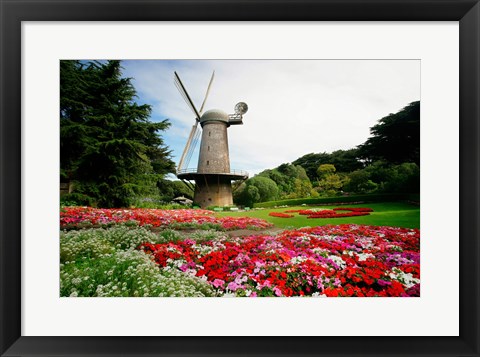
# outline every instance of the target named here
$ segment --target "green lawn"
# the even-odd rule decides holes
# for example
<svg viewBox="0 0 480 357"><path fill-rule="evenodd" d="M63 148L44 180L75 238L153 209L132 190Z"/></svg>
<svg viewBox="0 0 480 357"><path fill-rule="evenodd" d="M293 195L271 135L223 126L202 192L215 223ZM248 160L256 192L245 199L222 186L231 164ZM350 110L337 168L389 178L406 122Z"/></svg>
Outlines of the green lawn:
<svg viewBox="0 0 480 357"><path fill-rule="evenodd" d="M377 203L350 205L344 205L344 207L368 207L374 210L369 216L350 217L342 218L325 219L323 218L309 219L305 216L294 213L294 218L284 218L272 217L268 215L271 212L282 212L293 209L330 209L342 206L294 206L286 208L277 208L247 211L243 212L219 212L219 216L230 216L235 217L244 216L261 218L266 220L281 228L295 228L309 226L318 226L330 224L360 224L382 226L387 226L413 228L420 228L420 207L406 203L396 202L388 202L386 203Z"/></svg>

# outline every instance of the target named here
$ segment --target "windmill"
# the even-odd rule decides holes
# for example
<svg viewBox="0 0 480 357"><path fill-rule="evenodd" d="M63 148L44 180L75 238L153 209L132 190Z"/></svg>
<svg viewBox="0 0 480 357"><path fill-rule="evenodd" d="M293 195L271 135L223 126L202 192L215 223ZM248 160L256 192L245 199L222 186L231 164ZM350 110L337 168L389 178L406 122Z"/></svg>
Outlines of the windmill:
<svg viewBox="0 0 480 357"><path fill-rule="evenodd" d="M233 205L232 188L232 181L240 182L248 178L248 173L243 171L230 169L227 128L231 125L243 125L243 116L248 110L247 104L242 102L236 104L234 114L229 114L217 109L209 110L202 113L216 72L213 72L202 104L199 111L195 107L178 74L174 71L174 82L185 101L194 114L195 119L177 168L177 177L188 184L194 191L194 203L204 208L211 206L226 206ZM188 164L194 151L200 138L200 147L197 168L188 168ZM202 129L197 128L199 123ZM194 188L191 181L195 182Z"/></svg>

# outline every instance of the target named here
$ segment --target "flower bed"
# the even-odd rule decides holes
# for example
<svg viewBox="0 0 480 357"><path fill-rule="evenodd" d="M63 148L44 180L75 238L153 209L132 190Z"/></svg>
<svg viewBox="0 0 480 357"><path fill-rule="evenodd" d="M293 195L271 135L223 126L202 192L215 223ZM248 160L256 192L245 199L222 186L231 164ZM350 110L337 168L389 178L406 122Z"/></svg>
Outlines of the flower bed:
<svg viewBox="0 0 480 357"><path fill-rule="evenodd" d="M271 212L270 211L269 216L283 218L293 218L294 216L295 215L279 212Z"/></svg>
<svg viewBox="0 0 480 357"><path fill-rule="evenodd" d="M306 218L341 218L346 217L365 216L370 214L367 212L357 212L339 213L335 212L337 211L329 210L325 210L323 211L319 211L311 214Z"/></svg>
<svg viewBox="0 0 480 357"><path fill-rule="evenodd" d="M272 225L266 221L261 219L246 217L216 217L214 213L210 211L197 209L162 210L158 209L99 209L88 207L64 207L60 213L60 225L61 229L70 228L77 228L95 226L108 226L123 223L134 222L140 226L165 227L173 225L197 226L208 225L216 225L220 228L228 230L239 229L247 229L251 228L256 229L266 228Z"/></svg>
<svg viewBox="0 0 480 357"><path fill-rule="evenodd" d="M263 235L199 242L189 239L175 243L155 244L147 243L139 247L149 254L159 266L166 269L177 269L185 273L205 279L222 294L233 294L237 296L323 296L327 297L344 296L419 296L420 282L420 258L419 254L420 240L419 230L413 229L351 225L341 225L309 228L285 231L275 237Z"/></svg>
<svg viewBox="0 0 480 357"><path fill-rule="evenodd" d="M339 208L328 209L316 211L317 210L289 210L285 211L285 214L290 213L297 213L300 215L305 215L309 218L339 218L360 216L364 216L369 215L370 212L373 212L373 209L365 207L359 207L355 208L347 207L337 207ZM337 213L337 211L350 211L345 213Z"/></svg>

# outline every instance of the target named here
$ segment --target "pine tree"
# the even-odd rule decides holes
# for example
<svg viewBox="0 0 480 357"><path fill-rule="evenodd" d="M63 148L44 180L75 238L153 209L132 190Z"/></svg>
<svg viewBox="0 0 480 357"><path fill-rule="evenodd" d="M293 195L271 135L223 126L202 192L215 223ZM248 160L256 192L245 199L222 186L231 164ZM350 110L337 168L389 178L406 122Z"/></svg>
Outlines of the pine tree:
<svg viewBox="0 0 480 357"><path fill-rule="evenodd" d="M130 206L133 196L155 192L158 183L162 181L166 174L174 171L174 163L160 133L168 128L170 124L167 120L155 123L150 121L151 106L146 104L140 105L135 102L136 92L129 78L122 78L120 61L97 62L61 61L60 66L60 126L61 178L77 183L74 190L91 198L101 207L121 207Z"/></svg>

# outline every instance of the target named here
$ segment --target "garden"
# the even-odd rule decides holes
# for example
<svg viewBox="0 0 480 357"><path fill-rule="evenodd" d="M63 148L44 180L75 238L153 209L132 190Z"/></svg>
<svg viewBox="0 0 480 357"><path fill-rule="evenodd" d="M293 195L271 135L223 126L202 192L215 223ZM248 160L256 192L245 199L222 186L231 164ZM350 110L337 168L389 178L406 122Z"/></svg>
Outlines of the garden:
<svg viewBox="0 0 480 357"><path fill-rule="evenodd" d="M418 207L402 203L376 203L367 205L290 207L219 213L200 209L100 209L89 207L62 207L60 214L60 295L74 297L283 297L408 297L420 295L420 233L418 227ZM395 226L378 225L389 214L400 217L402 211L406 216L406 224Z"/></svg>
<svg viewBox="0 0 480 357"><path fill-rule="evenodd" d="M365 117L364 125L370 125L370 136L357 137L340 147L324 146L320 136L309 141L315 145L294 154L305 154L292 161L280 163L276 149L273 161L254 163L255 175L232 184L232 197L228 200L244 210L226 210L222 207L205 207L196 199L194 183L171 179L171 175L188 166L179 156L178 129L168 131L175 120L152 103L133 87L141 79L125 76L123 66L132 66L130 61L95 61L61 60L60 68L60 297L355 297L414 297L420 294L420 101L405 103L403 109L396 103L378 112L384 117ZM292 147L307 140L301 135L291 135L287 145ZM340 134L330 128L321 135L349 137L344 131ZM178 202L188 202L189 206L179 207ZM266 143L262 132L261 145ZM211 205L221 204L213 199Z"/></svg>

